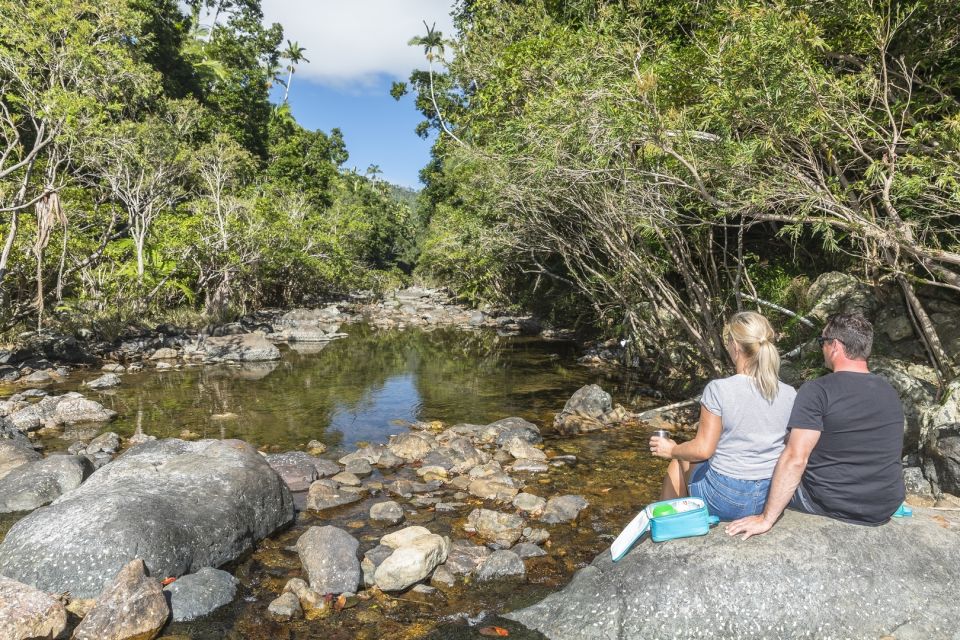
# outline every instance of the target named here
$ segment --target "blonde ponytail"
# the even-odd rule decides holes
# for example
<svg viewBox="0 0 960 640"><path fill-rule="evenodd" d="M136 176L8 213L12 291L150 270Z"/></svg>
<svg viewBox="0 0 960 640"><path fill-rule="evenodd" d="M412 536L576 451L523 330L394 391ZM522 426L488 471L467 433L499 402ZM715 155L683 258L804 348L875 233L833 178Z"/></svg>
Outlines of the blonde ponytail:
<svg viewBox="0 0 960 640"><path fill-rule="evenodd" d="M763 397L769 402L773 402L779 392L779 379L780 357L775 345L775 334L768 320L757 312L740 312L731 317L724 329L725 339L734 341L746 359L745 373L751 377Z"/></svg>

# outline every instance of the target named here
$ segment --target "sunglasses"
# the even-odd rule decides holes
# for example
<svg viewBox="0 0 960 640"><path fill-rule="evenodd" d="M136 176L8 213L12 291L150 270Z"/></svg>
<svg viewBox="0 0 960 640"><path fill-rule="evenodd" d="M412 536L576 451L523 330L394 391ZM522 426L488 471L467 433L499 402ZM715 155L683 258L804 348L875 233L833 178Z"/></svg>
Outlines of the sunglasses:
<svg viewBox="0 0 960 640"><path fill-rule="evenodd" d="M844 344L841 339L831 337L819 336L816 339L817 344L822 348L826 342L831 341L836 341Z"/></svg>

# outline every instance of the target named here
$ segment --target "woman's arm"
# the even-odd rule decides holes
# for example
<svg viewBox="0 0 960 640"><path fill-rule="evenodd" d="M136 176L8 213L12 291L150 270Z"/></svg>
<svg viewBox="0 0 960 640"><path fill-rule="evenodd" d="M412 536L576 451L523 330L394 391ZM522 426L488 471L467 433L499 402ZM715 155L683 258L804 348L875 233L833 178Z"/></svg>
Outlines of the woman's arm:
<svg viewBox="0 0 960 640"><path fill-rule="evenodd" d="M692 440L678 445L673 439L650 437L650 449L654 456L663 458L694 462L706 460L714 454L722 431L722 418L714 414L701 405L700 418L697 434Z"/></svg>

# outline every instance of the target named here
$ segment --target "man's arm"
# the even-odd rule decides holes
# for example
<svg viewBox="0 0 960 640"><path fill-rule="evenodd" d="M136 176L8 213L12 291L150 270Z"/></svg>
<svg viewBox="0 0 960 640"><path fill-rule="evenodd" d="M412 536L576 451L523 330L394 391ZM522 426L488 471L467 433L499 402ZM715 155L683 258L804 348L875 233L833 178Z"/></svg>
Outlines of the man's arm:
<svg viewBox="0 0 960 640"><path fill-rule="evenodd" d="M782 514L795 492L805 470L809 457L821 435L820 431L810 429L794 428L789 433L786 446L777 463L771 483L771 487L763 514L740 519L732 522L725 527L725 531L730 535L744 534L743 539L769 531Z"/></svg>

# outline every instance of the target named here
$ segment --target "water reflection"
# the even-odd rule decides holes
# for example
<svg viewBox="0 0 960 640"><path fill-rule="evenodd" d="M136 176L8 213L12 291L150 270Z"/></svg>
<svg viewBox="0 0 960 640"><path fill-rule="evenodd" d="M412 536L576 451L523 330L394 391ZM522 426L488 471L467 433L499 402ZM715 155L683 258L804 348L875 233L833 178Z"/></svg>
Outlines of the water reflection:
<svg viewBox="0 0 960 640"><path fill-rule="evenodd" d="M283 449L298 448L313 438L343 449L361 441L385 441L389 435L404 430L395 420L442 420L448 423L463 422L484 423L515 414L542 424L583 384L597 382L623 402L634 392L632 383L576 365L577 350L573 345L528 338L498 336L492 332L467 333L451 329L386 331L363 325L350 325L348 337L316 350L315 345L285 349L280 362L188 367L164 371L150 370L124 376L122 386L100 393L79 388L80 378L58 390L78 389L118 412L120 417L110 428L128 436L137 430L160 437L176 437L186 429L203 437L234 437Z"/></svg>

